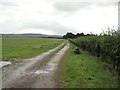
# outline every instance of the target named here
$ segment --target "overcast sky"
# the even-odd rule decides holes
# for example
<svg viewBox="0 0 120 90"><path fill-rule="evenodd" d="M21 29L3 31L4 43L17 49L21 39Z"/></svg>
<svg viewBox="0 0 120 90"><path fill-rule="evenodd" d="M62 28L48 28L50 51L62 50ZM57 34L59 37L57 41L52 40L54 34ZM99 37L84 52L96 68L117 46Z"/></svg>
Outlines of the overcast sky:
<svg viewBox="0 0 120 90"><path fill-rule="evenodd" d="M0 0L0 33L34 33L51 34L55 34L62 35L66 33L67 32L79 33L83 32L84 33L89 33L91 32L96 34L102 32L102 27L105 31L108 26L113 27L113 26L117 27L118 25L118 0Z"/></svg>

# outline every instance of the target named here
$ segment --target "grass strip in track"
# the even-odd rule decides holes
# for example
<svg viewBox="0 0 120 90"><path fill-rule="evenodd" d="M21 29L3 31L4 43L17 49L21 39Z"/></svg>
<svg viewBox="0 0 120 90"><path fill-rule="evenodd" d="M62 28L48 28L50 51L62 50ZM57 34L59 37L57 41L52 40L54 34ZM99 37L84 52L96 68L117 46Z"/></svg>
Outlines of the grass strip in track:
<svg viewBox="0 0 120 90"><path fill-rule="evenodd" d="M51 58L63 48L66 44L66 41L64 44L55 51L53 52L49 55L40 61L36 63L38 64L34 64L36 65L33 67L31 67L37 70L39 68L40 68L46 64L50 59ZM29 69L30 71L30 68Z"/></svg>

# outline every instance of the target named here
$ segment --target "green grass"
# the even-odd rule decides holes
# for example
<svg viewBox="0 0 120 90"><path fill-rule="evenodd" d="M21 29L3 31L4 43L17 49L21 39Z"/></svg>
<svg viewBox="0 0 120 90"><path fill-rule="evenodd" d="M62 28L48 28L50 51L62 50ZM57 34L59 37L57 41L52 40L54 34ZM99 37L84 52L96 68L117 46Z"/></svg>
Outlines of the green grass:
<svg viewBox="0 0 120 90"><path fill-rule="evenodd" d="M60 87L65 88L117 88L118 86L117 73L112 70L108 70L110 69L110 65L106 65L108 64L102 62L95 57L88 54L87 52L83 51L78 55L74 54L74 52L75 46L74 46L71 44L70 48L67 53L66 53L60 66L61 67L60 74Z"/></svg>
<svg viewBox="0 0 120 90"><path fill-rule="evenodd" d="M11 60L12 62L13 58L19 59L28 58L39 54L47 51L58 46L59 45L64 41L61 39L45 38L26 38L10 37L5 37L3 38L2 39L2 60Z"/></svg>

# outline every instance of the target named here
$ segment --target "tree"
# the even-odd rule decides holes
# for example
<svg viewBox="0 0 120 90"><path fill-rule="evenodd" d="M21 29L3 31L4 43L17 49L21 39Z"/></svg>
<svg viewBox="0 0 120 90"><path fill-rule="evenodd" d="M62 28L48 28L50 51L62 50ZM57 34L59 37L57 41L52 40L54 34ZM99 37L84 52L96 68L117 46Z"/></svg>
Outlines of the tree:
<svg viewBox="0 0 120 90"><path fill-rule="evenodd" d="M84 33L78 33L77 32L76 37L84 36Z"/></svg>
<svg viewBox="0 0 120 90"><path fill-rule="evenodd" d="M75 35L73 33L69 32L67 34L62 37L66 39L69 38L75 38Z"/></svg>

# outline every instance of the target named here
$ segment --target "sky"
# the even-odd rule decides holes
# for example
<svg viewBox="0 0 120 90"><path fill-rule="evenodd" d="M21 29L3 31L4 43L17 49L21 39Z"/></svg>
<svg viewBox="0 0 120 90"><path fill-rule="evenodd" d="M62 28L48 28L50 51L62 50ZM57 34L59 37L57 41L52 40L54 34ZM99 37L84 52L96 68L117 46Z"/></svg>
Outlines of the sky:
<svg viewBox="0 0 120 90"><path fill-rule="evenodd" d="M102 32L102 30L106 30L108 26L111 27L118 27L118 0L0 0L0 33L13 33L17 34L26 33L37 33L53 35L63 35L67 32L78 33L84 32L82 33L89 33L91 32L95 34L98 34Z"/></svg>

